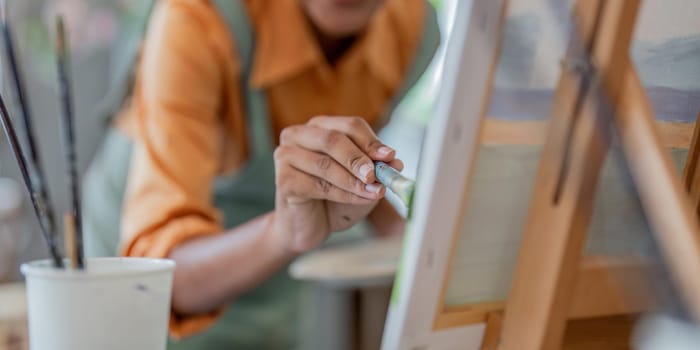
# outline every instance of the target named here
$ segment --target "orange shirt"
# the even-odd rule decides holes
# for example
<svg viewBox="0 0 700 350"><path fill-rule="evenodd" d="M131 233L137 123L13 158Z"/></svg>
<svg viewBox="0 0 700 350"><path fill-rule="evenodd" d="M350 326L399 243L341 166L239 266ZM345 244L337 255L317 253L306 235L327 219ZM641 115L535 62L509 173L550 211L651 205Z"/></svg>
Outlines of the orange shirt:
<svg viewBox="0 0 700 350"><path fill-rule="evenodd" d="M132 135L135 141L122 221L122 254L130 256L166 257L177 244L196 236L222 233L221 216L212 203L212 184L217 175L238 171L248 153L239 76L242 68L226 23L214 6L205 0L167 0L160 2L152 16L141 60L133 103L124 113L120 125ZM377 127L389 103L400 87L422 37L425 12L424 0L388 0L374 17L368 29L333 67L325 59L297 0L245 0L255 33L256 46L250 84L265 91L275 135L287 126L303 123L315 115L359 115ZM185 335L201 329L211 322L212 314L171 321L171 332L176 335Z"/></svg>

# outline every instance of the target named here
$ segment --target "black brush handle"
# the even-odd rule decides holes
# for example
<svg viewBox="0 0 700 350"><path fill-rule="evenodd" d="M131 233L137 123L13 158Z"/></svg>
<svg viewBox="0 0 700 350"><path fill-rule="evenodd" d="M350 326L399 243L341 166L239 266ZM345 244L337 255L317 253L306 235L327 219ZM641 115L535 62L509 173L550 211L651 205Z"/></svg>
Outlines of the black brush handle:
<svg viewBox="0 0 700 350"><path fill-rule="evenodd" d="M56 49L59 90L62 107L62 126L64 146L64 150L67 163L68 182L71 204L71 214L73 215L75 228L75 249L77 256L77 262L78 268L84 268L84 255L79 184L79 179L77 169L77 162L75 146L74 118L71 87L69 77L69 58L65 30L62 18L58 17L56 23Z"/></svg>
<svg viewBox="0 0 700 350"><path fill-rule="evenodd" d="M26 159L23 152L2 96L0 96L0 120L6 137L9 143L20 170L23 181L30 196L31 202L36 216L40 223L40 227L43 235L48 245L49 252L53 260L54 266L59 267L63 267L63 261L59 255L54 237L46 229L45 223L46 205L42 198L34 189L27 165Z"/></svg>
<svg viewBox="0 0 700 350"><path fill-rule="evenodd" d="M29 169L34 189L40 197L45 206L44 218L46 222L40 224L47 224L46 231L55 238L57 233L54 213L51 200L46 185L46 178L41 161L34 131L33 120L26 97L23 81L20 72L20 68L16 58L11 29L6 17L4 17L2 23L2 30L4 37L5 48L8 66L9 66L15 90L16 96L20 109L23 123L28 154L28 161L31 165Z"/></svg>

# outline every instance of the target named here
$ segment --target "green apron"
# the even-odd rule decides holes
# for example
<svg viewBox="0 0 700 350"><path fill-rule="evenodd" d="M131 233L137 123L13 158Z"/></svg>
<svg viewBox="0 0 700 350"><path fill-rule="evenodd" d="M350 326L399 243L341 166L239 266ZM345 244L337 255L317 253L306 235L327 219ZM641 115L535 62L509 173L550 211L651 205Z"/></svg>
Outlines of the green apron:
<svg viewBox="0 0 700 350"><path fill-rule="evenodd" d="M238 0L216 0L217 5L229 24L246 68L242 83L245 96L250 157L246 165L234 176L217 178L214 187L213 202L223 215L225 228L235 227L257 216L274 210L274 193L275 189L273 153L274 145L264 92L252 89L247 84L251 63L253 39L245 10ZM307 325L302 314L302 284L290 278L286 268L255 289L235 299L218 321L203 333L178 341L169 341L168 350L225 349L303 349L300 339L302 334L312 330L302 329ZM83 188L85 245L87 256L112 256L117 253L119 245L122 202L128 174L132 148L132 141L118 130L112 129L108 133L102 146L86 175ZM403 87L392 104L392 109L409 88L416 82L429 63L439 43L439 35L436 17L433 8L428 6L424 37Z"/></svg>

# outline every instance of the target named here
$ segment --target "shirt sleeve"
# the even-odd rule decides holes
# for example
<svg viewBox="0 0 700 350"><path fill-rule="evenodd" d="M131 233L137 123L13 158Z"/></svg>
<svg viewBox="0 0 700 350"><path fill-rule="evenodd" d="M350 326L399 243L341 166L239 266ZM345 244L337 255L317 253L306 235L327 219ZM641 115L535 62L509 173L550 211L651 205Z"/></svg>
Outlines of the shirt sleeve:
<svg viewBox="0 0 700 350"><path fill-rule="evenodd" d="M205 235L213 235L222 232L221 215L212 203L212 189L214 179L220 169L223 133L221 111L223 103L223 69L215 50L209 42L206 23L185 4L174 1L161 1L155 9L150 23L139 70L139 76L135 91L135 112L137 129L122 217L122 255L129 256L163 258L168 256L174 247L186 240ZM208 314L183 317L172 313L170 321L171 336L182 337L203 330L214 322L221 309Z"/></svg>

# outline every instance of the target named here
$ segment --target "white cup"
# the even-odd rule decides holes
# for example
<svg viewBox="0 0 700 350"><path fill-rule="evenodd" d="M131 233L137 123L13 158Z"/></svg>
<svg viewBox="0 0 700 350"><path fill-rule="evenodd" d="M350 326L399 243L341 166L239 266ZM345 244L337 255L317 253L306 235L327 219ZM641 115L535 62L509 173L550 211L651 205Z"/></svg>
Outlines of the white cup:
<svg viewBox="0 0 700 350"><path fill-rule="evenodd" d="M141 258L92 258L86 260L87 269L83 271L53 268L49 260L37 261L21 265L21 271L26 276L30 350L164 350L166 347L174 262L169 260Z"/></svg>

